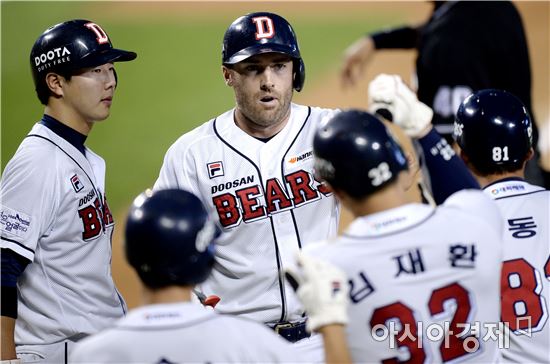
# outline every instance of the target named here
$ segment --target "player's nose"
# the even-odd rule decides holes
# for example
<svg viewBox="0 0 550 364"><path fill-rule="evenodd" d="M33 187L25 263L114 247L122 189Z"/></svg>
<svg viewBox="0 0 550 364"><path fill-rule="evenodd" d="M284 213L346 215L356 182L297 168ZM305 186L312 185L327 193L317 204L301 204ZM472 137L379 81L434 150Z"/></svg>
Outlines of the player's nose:
<svg viewBox="0 0 550 364"><path fill-rule="evenodd" d="M262 72L261 85L262 89L271 89L275 87L275 78L274 71L268 67Z"/></svg>
<svg viewBox="0 0 550 364"><path fill-rule="evenodd" d="M106 88L116 87L117 83L117 76L116 71L113 70L113 72L108 74L106 81Z"/></svg>

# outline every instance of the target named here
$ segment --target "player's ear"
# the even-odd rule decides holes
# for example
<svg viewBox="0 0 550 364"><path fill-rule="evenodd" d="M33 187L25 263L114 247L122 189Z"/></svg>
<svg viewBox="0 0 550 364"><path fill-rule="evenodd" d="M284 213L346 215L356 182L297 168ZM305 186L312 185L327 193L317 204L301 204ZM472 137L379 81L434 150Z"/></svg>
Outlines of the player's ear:
<svg viewBox="0 0 550 364"><path fill-rule="evenodd" d="M454 147L455 153L457 153L466 165L468 165L469 161L469 159L467 155L464 152L459 146Z"/></svg>
<svg viewBox="0 0 550 364"><path fill-rule="evenodd" d="M224 65L222 65L222 72L226 85L232 87L233 85L233 81L232 77L233 77L231 70L232 69L230 69Z"/></svg>
<svg viewBox="0 0 550 364"><path fill-rule="evenodd" d="M533 148L530 148L525 158L525 163L530 160L534 157L535 153Z"/></svg>
<svg viewBox="0 0 550 364"><path fill-rule="evenodd" d="M66 81L63 77L56 73L51 72L46 75L45 80L47 86L52 93L58 97L64 96L63 95L63 83Z"/></svg>

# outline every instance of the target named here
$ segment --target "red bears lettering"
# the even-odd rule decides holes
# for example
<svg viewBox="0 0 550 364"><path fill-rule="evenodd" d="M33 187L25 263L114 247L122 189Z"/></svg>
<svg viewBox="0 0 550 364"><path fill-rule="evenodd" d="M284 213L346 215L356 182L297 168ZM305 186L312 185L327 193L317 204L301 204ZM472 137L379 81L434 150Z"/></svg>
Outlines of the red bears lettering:
<svg viewBox="0 0 550 364"><path fill-rule="evenodd" d="M106 200L104 200L104 204L101 206L99 199L96 197L91 205L86 206L78 211L79 217L81 218L83 225L83 231L82 236L83 240L89 240L98 236L103 230L104 232L106 226L112 225L114 221Z"/></svg>
<svg viewBox="0 0 550 364"><path fill-rule="evenodd" d="M100 217L96 206L89 205L77 211L83 223L84 230L82 234L83 240L88 240L93 238L99 235L102 230L102 226ZM95 199L94 204L99 200Z"/></svg>
<svg viewBox="0 0 550 364"><path fill-rule="evenodd" d="M259 199L262 195L259 190L259 186L254 186L243 189L235 191L241 203L243 215L243 220L246 222L254 220L258 218L266 216L265 207L261 204Z"/></svg>
<svg viewBox="0 0 550 364"><path fill-rule="evenodd" d="M226 193L221 195L213 197L213 202L217 210L219 216L220 222L223 227L230 227L235 226L239 224L241 219L241 214L237 207L237 202L235 196L229 193Z"/></svg>
<svg viewBox="0 0 550 364"><path fill-rule="evenodd" d="M300 205L306 202L318 199L319 195L317 191L312 187L313 183L311 176L306 171L300 170L284 177L289 185L291 189L293 196L294 206L298 207Z"/></svg>
<svg viewBox="0 0 550 364"><path fill-rule="evenodd" d="M235 191L235 193L227 192L217 196L211 197L217 211L221 225L226 228L230 228L239 225L241 221L250 222L268 217L272 214L303 205L303 204L320 199L319 191L326 196L331 194L330 189L325 185L314 180L310 174L303 170L298 171L285 176L285 180L293 196L289 196L281 182L276 178L272 178L266 181L265 193L262 191L260 185L254 185Z"/></svg>
<svg viewBox="0 0 550 364"><path fill-rule="evenodd" d="M282 187L278 179L273 178L266 181L266 192L267 210L270 214L274 212L284 210L292 207L293 205L292 200L287 196Z"/></svg>

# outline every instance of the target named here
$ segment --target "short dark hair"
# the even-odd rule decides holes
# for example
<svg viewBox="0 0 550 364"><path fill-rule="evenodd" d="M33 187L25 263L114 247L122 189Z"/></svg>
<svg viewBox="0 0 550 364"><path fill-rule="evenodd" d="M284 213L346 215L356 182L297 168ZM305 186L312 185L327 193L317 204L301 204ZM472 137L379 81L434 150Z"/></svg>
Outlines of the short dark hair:
<svg viewBox="0 0 550 364"><path fill-rule="evenodd" d="M47 84L45 80L47 75L45 75L41 80L37 82L35 90L38 98L43 105L48 105L49 97L53 95ZM63 77L69 82L71 78L75 72L63 71L59 70L54 72L55 73Z"/></svg>

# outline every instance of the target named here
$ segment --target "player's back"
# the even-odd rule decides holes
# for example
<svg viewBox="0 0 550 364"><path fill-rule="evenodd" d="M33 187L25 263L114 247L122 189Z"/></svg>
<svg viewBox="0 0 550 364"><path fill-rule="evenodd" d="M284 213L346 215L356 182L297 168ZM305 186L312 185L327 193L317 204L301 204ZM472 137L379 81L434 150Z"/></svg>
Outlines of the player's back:
<svg viewBox="0 0 550 364"><path fill-rule="evenodd" d="M501 315L502 321L508 324L512 332L510 338L510 348L503 351L503 360L514 362L550 362L550 325L548 321L548 310L550 303L550 237L549 229L550 215L550 192L540 187L531 185L521 180L506 179L486 187L483 191L495 200L503 218L503 242L502 300Z"/></svg>
<svg viewBox="0 0 550 364"><path fill-rule="evenodd" d="M241 363L264 362L300 362L300 358L291 345L268 328L260 324L247 320L218 314L195 303L176 303L145 306L131 311L125 318L118 321L114 327L78 343L71 357L71 362L118 363Z"/></svg>
<svg viewBox="0 0 550 364"><path fill-rule="evenodd" d="M342 237L319 248L314 248L313 253L329 260L345 270L350 281L350 298L348 338L354 362L378 362L393 358L405 361L420 362L430 358L432 362L444 362L459 358L479 362L493 362L498 356L498 342L493 340L484 341L488 322L496 327L499 319L500 246L499 215L496 206L480 192L464 191L451 196L444 205L436 209L426 205L411 204L356 219ZM461 338L455 337L468 327L480 332L477 339L468 334ZM468 353L479 344L479 349ZM443 332L450 333L445 340Z"/></svg>

